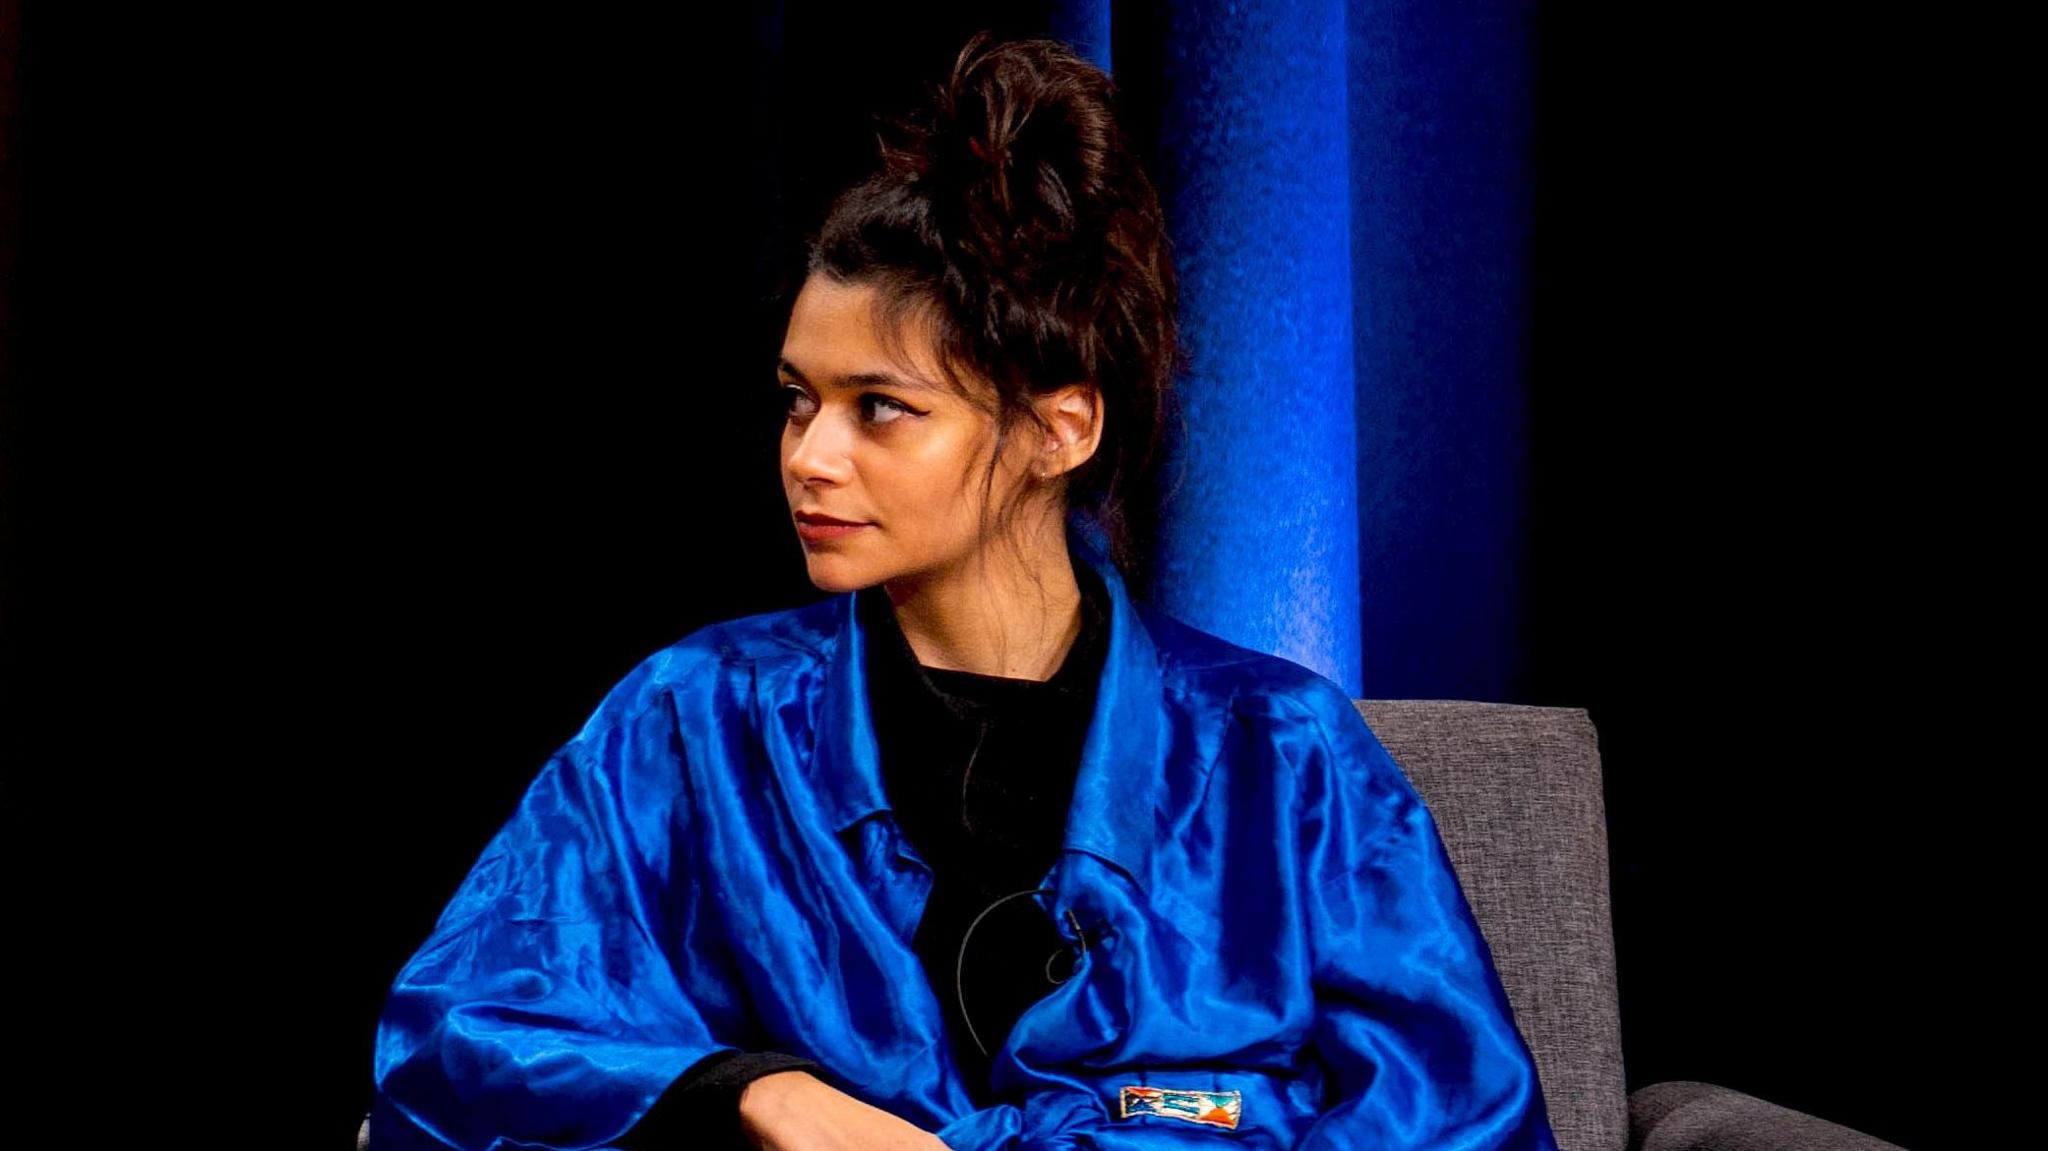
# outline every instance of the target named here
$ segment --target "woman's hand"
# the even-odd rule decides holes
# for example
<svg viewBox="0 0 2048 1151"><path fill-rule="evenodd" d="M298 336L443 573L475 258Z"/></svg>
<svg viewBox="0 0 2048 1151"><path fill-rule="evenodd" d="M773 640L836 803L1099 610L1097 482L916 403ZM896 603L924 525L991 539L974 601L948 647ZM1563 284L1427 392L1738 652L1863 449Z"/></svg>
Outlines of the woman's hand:
<svg viewBox="0 0 2048 1151"><path fill-rule="evenodd" d="M747 1140L763 1151L949 1151L940 1138L894 1115L847 1095L806 1071L794 1070L763 1075L747 1084L740 1097L740 1123Z"/></svg>

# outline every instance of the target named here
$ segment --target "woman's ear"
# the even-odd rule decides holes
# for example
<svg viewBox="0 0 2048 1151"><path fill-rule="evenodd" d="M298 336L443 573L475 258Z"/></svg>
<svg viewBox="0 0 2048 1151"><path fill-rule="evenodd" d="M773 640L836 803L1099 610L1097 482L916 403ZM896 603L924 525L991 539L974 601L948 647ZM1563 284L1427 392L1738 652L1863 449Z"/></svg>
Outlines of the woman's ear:
<svg viewBox="0 0 2048 1151"><path fill-rule="evenodd" d="M1052 429L1046 440L1038 470L1042 478L1051 478L1079 467L1094 455L1100 443L1104 412L1100 390L1090 383L1082 382L1068 385L1035 398L1040 413Z"/></svg>

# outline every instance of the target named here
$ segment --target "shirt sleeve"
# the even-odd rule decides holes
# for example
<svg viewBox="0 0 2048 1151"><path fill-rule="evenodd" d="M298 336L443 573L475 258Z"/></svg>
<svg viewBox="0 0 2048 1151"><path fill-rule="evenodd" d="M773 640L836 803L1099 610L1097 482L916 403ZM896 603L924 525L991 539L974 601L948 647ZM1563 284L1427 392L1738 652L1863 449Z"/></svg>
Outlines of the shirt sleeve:
<svg viewBox="0 0 2048 1151"><path fill-rule="evenodd" d="M729 1049L718 1052L699 1062L674 1082L634 1127L612 1142L619 1151L685 1151L696 1148L724 1151L752 1151L739 1118L739 1100L748 1084L766 1075L797 1069L815 1074L821 1065L804 1057L777 1052L744 1052Z"/></svg>
<svg viewBox="0 0 2048 1151"><path fill-rule="evenodd" d="M659 698L629 721L607 722L600 716L549 758L464 879L428 937L398 974L378 1022L371 1133L375 1148L578 1151L604 1146L634 1124L681 1073L746 1034L737 981L696 905L687 849L688 781L672 707Z"/></svg>
<svg viewBox="0 0 2048 1151"><path fill-rule="evenodd" d="M1536 1070L1431 814L1342 687L1323 679L1305 700L1314 722L1298 784L1303 811L1303 893L1316 1001L1311 1043L1324 1068L1327 1107L1296 1145L1296 1151L1332 1151L1342 1148L1556 1151Z"/></svg>

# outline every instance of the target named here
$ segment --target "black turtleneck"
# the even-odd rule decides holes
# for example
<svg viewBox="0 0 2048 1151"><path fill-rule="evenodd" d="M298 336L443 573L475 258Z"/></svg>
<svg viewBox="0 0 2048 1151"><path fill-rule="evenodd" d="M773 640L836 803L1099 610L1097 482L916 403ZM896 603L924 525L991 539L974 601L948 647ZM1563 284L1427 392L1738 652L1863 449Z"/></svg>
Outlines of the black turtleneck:
<svg viewBox="0 0 2048 1151"><path fill-rule="evenodd" d="M1110 599L1098 573L1078 561L1073 565L1082 596L1080 632L1056 673L1040 681L929 667L917 660L881 584L856 591L855 607L867 642L865 671L888 802L903 836L933 872L933 884L913 942L935 995L945 1010L953 1049L977 1107L990 1104L991 1054L1001 1047L1016 1019L1068 975L1073 960L1067 942L1031 895L1059 857L1071 795L1107 649ZM687 1146L748 1147L738 1125L738 1096L753 1079L784 1070L822 1070L811 1060L785 1053L723 1050L688 1069L614 1146L631 1151L672 1151Z"/></svg>

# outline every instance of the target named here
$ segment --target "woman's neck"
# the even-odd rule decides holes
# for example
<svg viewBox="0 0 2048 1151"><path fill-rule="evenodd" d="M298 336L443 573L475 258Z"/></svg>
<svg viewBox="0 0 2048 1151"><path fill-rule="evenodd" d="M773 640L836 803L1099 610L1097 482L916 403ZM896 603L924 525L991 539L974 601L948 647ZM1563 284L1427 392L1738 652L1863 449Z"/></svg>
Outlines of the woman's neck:
<svg viewBox="0 0 2048 1151"><path fill-rule="evenodd" d="M1010 569L1000 576L908 579L885 582L884 587L900 629L922 666L1039 681L1052 678L1082 631L1081 594L1072 560L1061 537L1058 551L1037 562L1036 577Z"/></svg>

